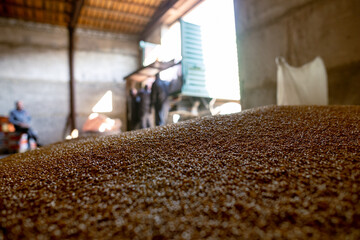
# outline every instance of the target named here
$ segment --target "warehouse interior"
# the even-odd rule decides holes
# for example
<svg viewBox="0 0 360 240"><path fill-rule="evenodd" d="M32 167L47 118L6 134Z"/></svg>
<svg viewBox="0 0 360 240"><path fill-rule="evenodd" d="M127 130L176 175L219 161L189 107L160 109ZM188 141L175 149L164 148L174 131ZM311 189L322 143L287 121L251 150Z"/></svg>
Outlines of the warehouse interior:
<svg viewBox="0 0 360 240"><path fill-rule="evenodd" d="M126 97L125 86L123 77L140 67L141 57L139 46L139 40L159 41L161 26L164 21L172 21L192 7L197 1L172 1L168 2L160 1L54 1L5 1L1 3L1 56L1 115L9 115L9 109L14 108L14 101L21 98L33 117L34 128L38 130L44 144L54 143L63 140L64 130L69 116L72 129L81 128L95 105L108 90L112 90L113 102L113 111L108 114L110 118L119 118L123 124L121 130L126 131Z"/></svg>
<svg viewBox="0 0 360 240"><path fill-rule="evenodd" d="M112 111L107 113L108 117L119 119L121 123L121 131L127 131L127 91L124 77L142 67L142 51L139 47L139 42L161 43L161 34L185 15L204 2L195 0L171 1L100 1L96 0L82 1L49 0L39 1L15 1L5 0L0 5L1 48L0 67L1 92L0 115L7 116L17 100L23 100L27 109L32 115L34 128L38 131L45 145L63 140L71 129L81 129L96 103L110 90L112 91ZM276 70L275 57L282 56L293 66L300 66L319 56L324 60L327 72L329 105L359 104L359 31L359 3L354 0L340 2L327 0L319 1L292 0L261 3L253 1L234 1L238 61L228 61L238 65L239 86L230 89L240 88L242 110L260 106L276 104ZM221 78L222 67L210 74ZM222 58L218 62L227 62ZM215 21L209 24L216 25ZM209 59L217 59L213 56Z"/></svg>
<svg viewBox="0 0 360 240"><path fill-rule="evenodd" d="M360 4L358 0L34 0L0 0L0 154L0 191L0 239L360 239ZM147 129L133 128L133 104L137 98L134 92L150 86L153 93L157 82L162 82L170 102L167 124L156 126L153 121ZM18 109L23 104L32 117L31 127L37 131L41 146L37 146L26 134L17 132L9 122L15 101ZM297 80L299 76L307 81L290 85L288 81ZM156 106L147 113L156 121Z"/></svg>
<svg viewBox="0 0 360 240"><path fill-rule="evenodd" d="M8 116L10 110L14 108L14 102L19 99L23 101L27 110L31 113L33 128L37 130L43 145L61 141L75 128L80 130L92 112L93 108L109 90L112 95L112 110L106 113L109 118L119 119L121 123L121 131L129 130L127 115L127 86L124 79L127 75L142 67L143 50L139 46L140 40L155 44L161 43L162 33L192 9L196 8L202 1L151 1L147 2L137 1L56 1L52 0L27 2L15 1L4 1L1 5L1 56L1 116Z"/></svg>

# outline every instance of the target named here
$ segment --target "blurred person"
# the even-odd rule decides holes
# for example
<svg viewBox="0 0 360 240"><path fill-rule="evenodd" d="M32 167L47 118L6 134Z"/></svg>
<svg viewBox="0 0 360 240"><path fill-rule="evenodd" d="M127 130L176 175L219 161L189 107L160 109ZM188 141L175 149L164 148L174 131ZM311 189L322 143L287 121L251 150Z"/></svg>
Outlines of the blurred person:
<svg viewBox="0 0 360 240"><path fill-rule="evenodd" d="M151 108L151 91L150 93L149 88L146 84L144 88L140 90L138 94L140 98L139 109L139 115L141 127L142 129L152 127L150 126Z"/></svg>
<svg viewBox="0 0 360 240"><path fill-rule="evenodd" d="M38 137L35 131L30 127L31 121L31 117L24 108L23 102L21 101L16 101L15 103L16 109L12 110L10 113L9 121L14 125L16 132L22 133L26 133L28 137L29 150L30 148L30 138L34 139L37 145L37 146L41 146L38 141Z"/></svg>
<svg viewBox="0 0 360 240"><path fill-rule="evenodd" d="M131 113L130 129L133 130L139 129L140 125L139 111L140 98L138 95L137 89L136 88L132 88L130 91L130 99Z"/></svg>
<svg viewBox="0 0 360 240"><path fill-rule="evenodd" d="M153 84L151 90L151 106L154 106L155 110L155 122L156 126L161 126L166 124L166 122L170 106L168 95L169 95L169 82L168 82L161 80L159 74L156 74L156 79Z"/></svg>

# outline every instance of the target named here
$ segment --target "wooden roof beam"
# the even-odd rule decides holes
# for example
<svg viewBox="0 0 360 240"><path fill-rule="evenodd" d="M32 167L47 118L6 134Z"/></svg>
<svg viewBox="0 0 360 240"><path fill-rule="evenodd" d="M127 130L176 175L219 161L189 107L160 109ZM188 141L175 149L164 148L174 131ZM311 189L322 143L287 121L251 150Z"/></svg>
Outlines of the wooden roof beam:
<svg viewBox="0 0 360 240"><path fill-rule="evenodd" d="M64 19L64 21L60 21L52 18L46 17L42 19L38 19L34 20L34 19L28 16L15 16L8 13L6 14L1 14L1 17L3 17L15 19L32 22L47 24L49 24L57 26L64 26L64 27L68 26L68 24L67 19Z"/></svg>
<svg viewBox="0 0 360 240"><path fill-rule="evenodd" d="M61 3L72 4L72 1L70 0L41 0L44 2L52 2ZM25 1L27 0L23 0Z"/></svg>
<svg viewBox="0 0 360 240"><path fill-rule="evenodd" d="M131 22L133 21L128 21L112 19L104 18L92 17L86 16L82 16L81 15L80 20L89 21L104 22L113 24L118 25L118 24L127 25L133 26L133 25L142 27L146 24ZM87 24L82 24L85 25Z"/></svg>
<svg viewBox="0 0 360 240"><path fill-rule="evenodd" d="M85 8L90 9L96 11L108 13L112 13L118 15L122 14L120 15L127 17L138 19L142 21L148 21L152 18L149 17L136 14L130 13L124 11L114 10L106 8L95 7L86 5Z"/></svg>
<svg viewBox="0 0 360 240"><path fill-rule="evenodd" d="M3 7L8 7L21 8L28 10L38 11L42 11L54 13L68 15L70 15L70 12L64 11L60 11L57 9L43 9L43 7L38 7L26 5L23 5L15 3L6 3L5 6L3 4Z"/></svg>
<svg viewBox="0 0 360 240"><path fill-rule="evenodd" d="M161 26L162 24L169 25L173 24L175 22L200 3L204 1L205 0L169 0L163 4L154 15L152 19L141 34L140 36L140 40L145 40L156 28Z"/></svg>
<svg viewBox="0 0 360 240"><path fill-rule="evenodd" d="M165 13L171 9L177 2L179 0L166 0L168 1L164 1L163 4L160 5L157 11L156 11L151 19L147 25L144 29L140 36L140 40L143 40L147 38L155 29L160 23L161 25L161 19Z"/></svg>
<svg viewBox="0 0 360 240"><path fill-rule="evenodd" d="M81 10L84 4L84 0L76 0L74 4L73 5L73 10L71 14L69 26L69 28L75 28L80 15Z"/></svg>
<svg viewBox="0 0 360 240"><path fill-rule="evenodd" d="M5 0L1 0L2 7L2 11L5 15L8 14L8 10L6 5L6 1Z"/></svg>
<svg viewBox="0 0 360 240"><path fill-rule="evenodd" d="M115 3L120 4L122 3L137 7L142 7L150 9L155 11L157 8L158 7L154 4L144 4L133 2L133 0L108 0L106 1L110 3ZM99 4L94 4L94 6L97 6L101 4ZM100 0L96 1L99 2L99 1Z"/></svg>
<svg viewBox="0 0 360 240"><path fill-rule="evenodd" d="M171 25L178 20L188 13L190 11L199 4L206 0L179 0L174 6L171 10L171 12L169 11L166 13L162 20L163 22L163 24L170 25Z"/></svg>

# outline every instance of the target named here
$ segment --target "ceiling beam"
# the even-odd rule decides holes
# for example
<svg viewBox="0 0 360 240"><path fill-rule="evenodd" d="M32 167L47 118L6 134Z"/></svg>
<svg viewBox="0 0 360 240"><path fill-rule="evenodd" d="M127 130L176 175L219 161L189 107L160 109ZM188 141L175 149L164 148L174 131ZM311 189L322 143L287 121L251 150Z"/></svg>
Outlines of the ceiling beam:
<svg viewBox="0 0 360 240"><path fill-rule="evenodd" d="M63 3L72 4L72 1L70 0L41 0L45 2L50 2ZM28 1L30 0L25 0Z"/></svg>
<svg viewBox="0 0 360 240"><path fill-rule="evenodd" d="M172 24L178 20L197 5L205 0L169 0L163 4L153 16L152 20L149 23L144 29L140 36L140 40L145 40L154 30L162 25L168 25L168 26Z"/></svg>
<svg viewBox="0 0 360 240"><path fill-rule="evenodd" d="M24 11L24 15L26 18L30 18L29 13L28 15L28 11ZM26 9L28 6L28 5L26 1L27 0L23 0L23 4L25 7Z"/></svg>
<svg viewBox="0 0 360 240"><path fill-rule="evenodd" d="M8 11L5 0L1 0L2 7L2 11L5 15L8 14Z"/></svg>
<svg viewBox="0 0 360 240"><path fill-rule="evenodd" d="M134 26L142 27L146 24L139 23L135 23L131 21L127 21L115 19L102 18L94 17L85 16L81 16L80 18L80 22L82 20L88 21L105 22L110 24L119 25L119 24L123 25L127 25ZM87 24L83 24L81 25L85 25Z"/></svg>
<svg viewBox="0 0 360 240"><path fill-rule="evenodd" d="M199 4L206 0L179 0L170 11L169 11L163 16L162 23L169 26L176 22Z"/></svg>
<svg viewBox="0 0 360 240"><path fill-rule="evenodd" d="M178 0L166 0L168 1L164 1L163 4L161 4L149 22L144 29L140 36L140 40L143 40L147 38L155 29L160 23L162 16L176 4Z"/></svg>
<svg viewBox="0 0 360 240"><path fill-rule="evenodd" d="M23 5L15 3L8 3L6 2L3 6L3 7L7 6L5 7L23 8L25 10L42 11L54 13L68 15L70 15L70 12L64 11L60 11L57 9L43 9L43 7L39 7L26 5Z"/></svg>
<svg viewBox="0 0 360 240"><path fill-rule="evenodd" d="M69 28L75 28L80 15L81 10L84 4L84 0L76 0L76 1L73 5L73 10L71 14L70 19Z"/></svg>
<svg viewBox="0 0 360 240"><path fill-rule="evenodd" d="M41 19L33 19L29 17L22 16L18 16L12 15L8 13L6 14L1 14L1 17L4 17L14 19L31 22L41 23L46 24L50 24L56 26L64 26L64 27L68 26L68 21L64 20L65 21L59 21L52 18L46 17L45 17Z"/></svg>
<svg viewBox="0 0 360 240"><path fill-rule="evenodd" d="M115 4L113 3L120 4L127 4L132 6L145 8L156 11L157 7L155 4L144 4L133 2L133 0L108 0L105 2ZM95 4L92 6L101 6L101 4ZM103 2L103 0L99 1L99 0L96 1L99 2Z"/></svg>
<svg viewBox="0 0 360 240"><path fill-rule="evenodd" d="M87 6L83 6L87 9L96 11L100 12L109 13L107 14L112 13L116 15L121 15L126 17L138 19L142 21L146 21L146 22L150 20L151 18L149 17L136 14L130 13L124 11L114 10L106 8L103 8L91 6L85 5Z"/></svg>

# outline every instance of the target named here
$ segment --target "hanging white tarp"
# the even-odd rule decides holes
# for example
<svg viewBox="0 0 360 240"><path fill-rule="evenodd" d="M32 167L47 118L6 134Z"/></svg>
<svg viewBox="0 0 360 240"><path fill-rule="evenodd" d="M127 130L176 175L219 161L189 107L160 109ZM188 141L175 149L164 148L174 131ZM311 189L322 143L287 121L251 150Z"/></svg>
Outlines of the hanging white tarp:
<svg viewBox="0 0 360 240"><path fill-rule="evenodd" d="M276 58L277 70L277 105L328 105L328 95L327 76L325 66L323 61L320 57L316 57L313 61L300 67L291 67L283 57Z"/></svg>

